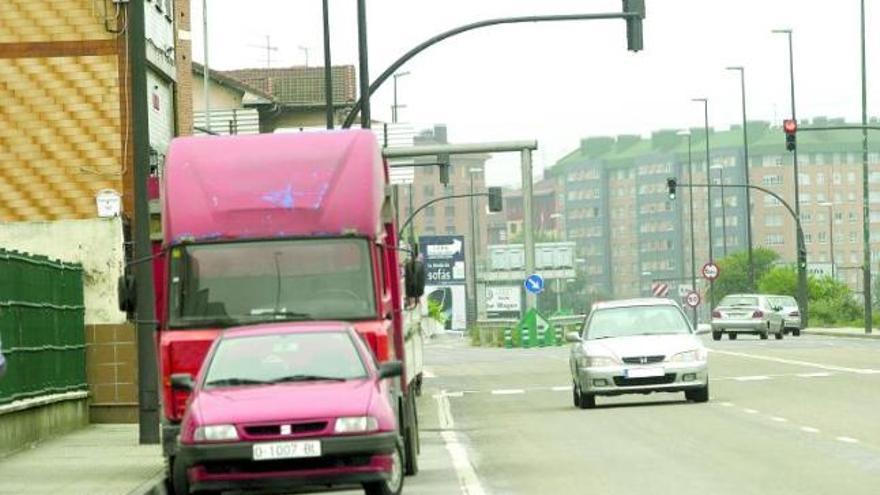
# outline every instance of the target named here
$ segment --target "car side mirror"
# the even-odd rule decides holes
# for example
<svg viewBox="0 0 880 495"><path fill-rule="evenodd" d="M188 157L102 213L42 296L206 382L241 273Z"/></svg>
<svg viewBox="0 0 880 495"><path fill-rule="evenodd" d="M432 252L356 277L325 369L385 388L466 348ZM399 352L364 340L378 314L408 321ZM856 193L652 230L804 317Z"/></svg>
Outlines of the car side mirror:
<svg viewBox="0 0 880 495"><path fill-rule="evenodd" d="M383 363L379 366L378 373L379 379L395 377L401 376L403 372L403 367L401 361L390 361Z"/></svg>
<svg viewBox="0 0 880 495"><path fill-rule="evenodd" d="M192 391L194 387L194 383L192 375L185 373L179 373L175 374L172 374L170 378L171 382L171 387L173 390L188 391Z"/></svg>
<svg viewBox="0 0 880 495"><path fill-rule="evenodd" d="M701 323L697 325L696 332L697 335L703 335L711 333L712 329L711 325L706 323Z"/></svg>
<svg viewBox="0 0 880 495"><path fill-rule="evenodd" d="M568 332L565 336L565 341L571 343L575 343L582 342L582 339L578 332Z"/></svg>

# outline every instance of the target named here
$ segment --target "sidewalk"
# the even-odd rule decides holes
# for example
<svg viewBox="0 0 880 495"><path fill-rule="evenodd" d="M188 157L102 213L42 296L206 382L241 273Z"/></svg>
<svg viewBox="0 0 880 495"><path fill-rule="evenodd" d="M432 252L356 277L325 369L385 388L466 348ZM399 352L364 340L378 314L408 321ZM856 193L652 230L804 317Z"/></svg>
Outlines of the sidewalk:
<svg viewBox="0 0 880 495"><path fill-rule="evenodd" d="M872 334L866 334L864 328L849 327L843 328L828 328L812 327L803 330L803 334L840 337L867 338L880 339L880 329L873 329Z"/></svg>
<svg viewBox="0 0 880 495"><path fill-rule="evenodd" d="M160 445L138 445L138 424L125 425L91 425L81 430L41 443L30 449L0 459L0 494L34 494L111 495L148 494L153 486L160 480L163 473L163 461Z"/></svg>

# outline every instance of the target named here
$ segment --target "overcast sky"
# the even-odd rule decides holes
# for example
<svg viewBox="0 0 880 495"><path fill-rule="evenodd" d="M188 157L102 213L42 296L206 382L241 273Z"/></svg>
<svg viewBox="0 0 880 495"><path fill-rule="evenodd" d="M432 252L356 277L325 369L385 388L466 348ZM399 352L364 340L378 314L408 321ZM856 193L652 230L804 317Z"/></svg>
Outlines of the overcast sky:
<svg viewBox="0 0 880 495"><path fill-rule="evenodd" d="M463 34L429 48L402 68L411 74L399 80L400 120L423 126L445 122L453 143L537 138L536 170L549 166L577 146L581 137L624 134L648 134L653 130L703 125L702 104L689 102L693 97L709 97L710 125L722 129L742 121L738 73L723 70L727 65L745 65L749 118L779 122L790 113L787 43L784 36L769 33L774 28L794 28L795 71L798 115L803 119L821 115L859 120L860 112L859 0L647 0L644 52L627 52L623 20L583 21L495 26ZM305 64L307 46L310 66L323 66L321 0L209 0L210 66L222 69L265 66L265 36L271 36L273 67ZM371 80L408 49L435 34L477 20L518 15L620 12L621 0L368 0L369 59ZM332 64L357 64L356 1L331 0ZM867 2L868 115L880 115L880 34L880 8L870 9L878 2ZM518 156L494 155L487 173L490 184L519 183ZM373 118L391 121L392 86L389 80L372 99ZM194 59L202 62L201 0L193 0Z"/></svg>

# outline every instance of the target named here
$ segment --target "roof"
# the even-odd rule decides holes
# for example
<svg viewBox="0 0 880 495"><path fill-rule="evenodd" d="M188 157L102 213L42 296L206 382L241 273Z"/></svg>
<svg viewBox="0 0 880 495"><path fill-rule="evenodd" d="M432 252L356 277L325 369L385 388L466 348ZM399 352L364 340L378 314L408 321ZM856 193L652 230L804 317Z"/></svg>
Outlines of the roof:
<svg viewBox="0 0 880 495"><path fill-rule="evenodd" d="M309 107L324 106L326 101L324 75L324 68L299 66L284 68L253 68L222 71L223 75L242 82L271 96L279 103L286 106L296 106ZM333 89L332 93L334 106L351 106L357 99L355 72L353 65L331 67Z"/></svg>
<svg viewBox="0 0 880 495"><path fill-rule="evenodd" d="M209 75L210 79L220 84L240 91L244 93L250 93L266 100L270 102L274 100L273 96L260 89L255 87L240 80L225 74L220 71L210 70ZM204 65L192 61L192 68L194 73L204 76Z"/></svg>
<svg viewBox="0 0 880 495"><path fill-rule="evenodd" d="M346 322L302 321L286 321L286 322L252 325L237 327L225 330L221 334L223 338L230 338L247 337L296 333L317 332L333 333L352 330L352 325Z"/></svg>
<svg viewBox="0 0 880 495"><path fill-rule="evenodd" d="M594 304L593 308L594 310L603 309L607 309L627 307L646 306L678 306L676 302L670 299L664 298L636 298L632 299L624 299L599 302Z"/></svg>
<svg viewBox="0 0 880 495"><path fill-rule="evenodd" d="M285 237L358 235L371 237L379 235L382 229L382 208L385 197L385 167L374 136L370 131L356 129L282 134L266 134L243 136L199 136L173 139L169 150L163 182L163 215L165 244L174 244L187 241Z"/></svg>

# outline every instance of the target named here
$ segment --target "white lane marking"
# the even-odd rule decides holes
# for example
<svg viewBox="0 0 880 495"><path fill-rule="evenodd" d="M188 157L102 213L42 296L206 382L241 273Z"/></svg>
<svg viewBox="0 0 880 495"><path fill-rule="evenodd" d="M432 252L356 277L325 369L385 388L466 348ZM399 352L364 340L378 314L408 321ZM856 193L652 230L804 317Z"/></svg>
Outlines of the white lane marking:
<svg viewBox="0 0 880 495"><path fill-rule="evenodd" d="M816 372L812 373L801 373L796 375L796 376L805 378L820 377L826 377L831 376L834 374L827 372Z"/></svg>
<svg viewBox="0 0 880 495"><path fill-rule="evenodd" d="M785 418L776 416L772 416L774 417L771 417L771 420L782 423L787 422L789 421Z"/></svg>
<svg viewBox="0 0 880 495"><path fill-rule="evenodd" d="M818 429L813 427L807 426L802 426L800 429L801 431L809 433L818 433L821 431Z"/></svg>
<svg viewBox="0 0 880 495"><path fill-rule="evenodd" d="M787 359L768 356L728 351L723 351L709 348L709 351L714 353L739 357L748 358L787 364L810 367L832 371L846 372L860 374L873 374L876 370L853 368L796 360Z"/></svg>
<svg viewBox="0 0 880 495"><path fill-rule="evenodd" d="M734 405L733 403L729 402L721 402L720 405L726 407L733 407Z"/></svg>
<svg viewBox="0 0 880 495"><path fill-rule="evenodd" d="M880 370L872 369L862 369L857 371L857 373L862 374L880 374Z"/></svg>
<svg viewBox="0 0 880 495"><path fill-rule="evenodd" d="M836 437L837 440L846 443L850 443L852 444L859 443L859 440L854 438L843 436L840 436Z"/></svg>
<svg viewBox="0 0 880 495"><path fill-rule="evenodd" d="M492 390L491 393L493 395L513 395L524 394L526 390L520 389L503 389L499 390Z"/></svg>
<svg viewBox="0 0 880 495"><path fill-rule="evenodd" d="M742 410L749 414L756 414L760 411L754 409L746 408Z"/></svg>
<svg viewBox="0 0 880 495"><path fill-rule="evenodd" d="M466 448L460 441L456 432L451 430L454 426L454 419L451 412L451 408L446 391L434 396L438 403L438 414L441 429L440 433L450 457L458 479L462 495L485 495L485 492L473 467Z"/></svg>
<svg viewBox="0 0 880 495"><path fill-rule="evenodd" d="M573 387L571 386L555 386L550 389L553 391L561 392L566 391L571 391Z"/></svg>
<svg viewBox="0 0 880 495"><path fill-rule="evenodd" d="M734 377L733 380L738 381L756 381L769 380L771 376L761 375L759 376L746 376Z"/></svg>

